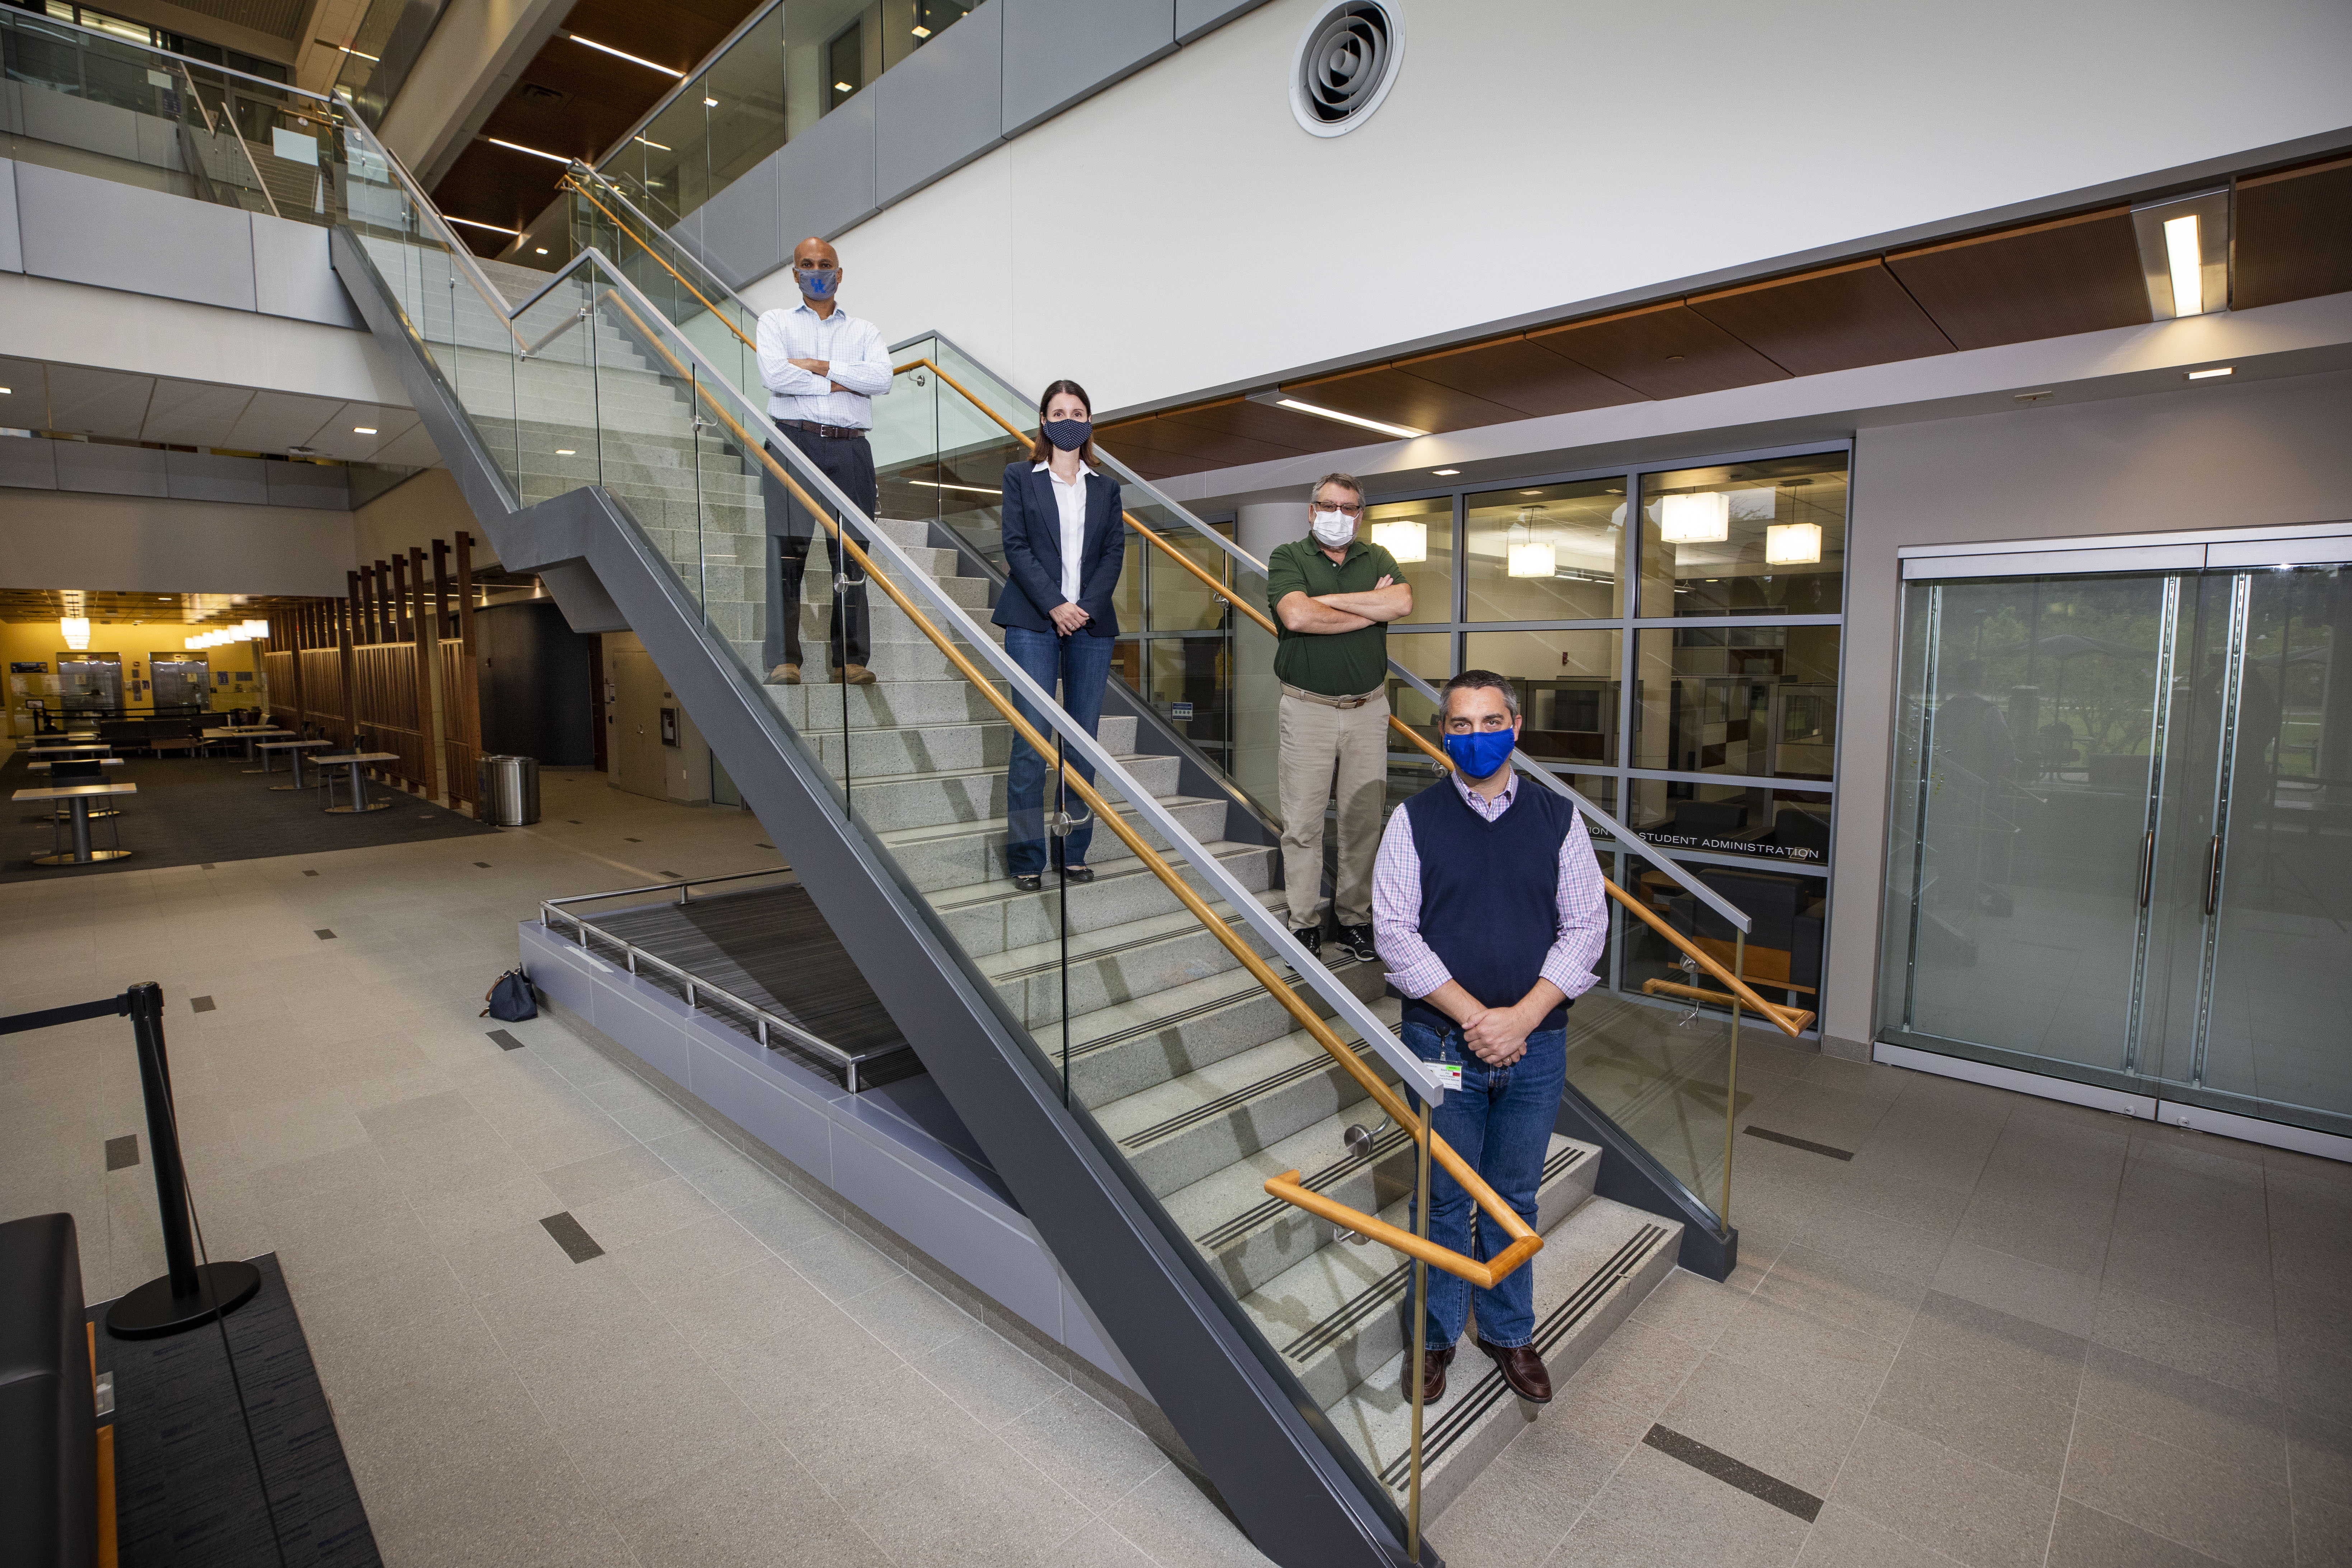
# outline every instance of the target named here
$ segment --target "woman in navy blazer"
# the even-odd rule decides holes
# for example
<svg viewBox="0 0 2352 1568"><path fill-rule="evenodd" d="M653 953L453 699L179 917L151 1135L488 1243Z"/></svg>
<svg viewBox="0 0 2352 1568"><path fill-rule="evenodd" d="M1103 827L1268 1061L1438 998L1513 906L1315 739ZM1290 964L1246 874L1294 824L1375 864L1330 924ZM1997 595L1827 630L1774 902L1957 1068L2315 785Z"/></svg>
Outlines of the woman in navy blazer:
<svg viewBox="0 0 2352 1568"><path fill-rule="evenodd" d="M1118 623L1112 597L1125 556L1125 531L1118 483L1092 467L1090 398L1075 382L1054 382L1040 405L1041 429L1028 458L1007 465L1003 478L1002 533L1008 576L992 619L1005 629L1005 651L1050 695L1059 684L1062 707L1092 735L1097 732ZM1049 864L1041 804L1045 759L1015 735L1008 773L1008 868L1017 888L1034 891ZM1094 875L1085 863L1093 828L1090 816L1063 840L1063 873L1069 882L1089 882ZM1043 717L1016 695L1021 712L1049 742L1053 732ZM1091 784L1093 767L1073 754L1067 763ZM1083 802L1057 801L1057 809L1087 816Z"/></svg>

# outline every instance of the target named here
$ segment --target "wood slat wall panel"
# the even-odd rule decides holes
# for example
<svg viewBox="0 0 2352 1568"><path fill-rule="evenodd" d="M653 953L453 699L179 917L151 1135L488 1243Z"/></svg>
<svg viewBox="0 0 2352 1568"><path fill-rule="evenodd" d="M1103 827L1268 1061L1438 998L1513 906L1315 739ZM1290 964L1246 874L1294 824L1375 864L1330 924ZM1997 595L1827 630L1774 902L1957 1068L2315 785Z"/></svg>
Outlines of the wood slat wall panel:
<svg viewBox="0 0 2352 1568"><path fill-rule="evenodd" d="M2352 156L2239 181L2235 198L2233 308L2245 309L2352 289Z"/></svg>
<svg viewBox="0 0 2352 1568"><path fill-rule="evenodd" d="M302 719L298 668L298 656L292 649L263 651L262 667L270 699L268 715L270 722L281 728L299 731Z"/></svg>
<svg viewBox="0 0 2352 1568"><path fill-rule="evenodd" d="M472 804L477 801L476 767L480 753L478 683L473 658L462 641L452 639L438 644L442 672L444 744L451 800Z"/></svg>
<svg viewBox="0 0 2352 1568"><path fill-rule="evenodd" d="M1688 306L1793 374L1807 375L1950 353L1953 345L1878 259L1874 259L1688 299Z"/></svg>
<svg viewBox="0 0 2352 1568"><path fill-rule="evenodd" d="M1885 263L1955 346L1966 350L2147 323L2153 318L2129 208L2114 208L1888 256Z"/></svg>
<svg viewBox="0 0 2352 1568"><path fill-rule="evenodd" d="M303 721L339 743L348 743L351 738L348 726L341 649L332 647L306 648L300 651Z"/></svg>
<svg viewBox="0 0 2352 1568"><path fill-rule="evenodd" d="M389 641L353 648L356 709L359 724L373 749L397 752L399 762L380 765L380 771L431 792L435 775L429 742L421 722L415 644Z"/></svg>

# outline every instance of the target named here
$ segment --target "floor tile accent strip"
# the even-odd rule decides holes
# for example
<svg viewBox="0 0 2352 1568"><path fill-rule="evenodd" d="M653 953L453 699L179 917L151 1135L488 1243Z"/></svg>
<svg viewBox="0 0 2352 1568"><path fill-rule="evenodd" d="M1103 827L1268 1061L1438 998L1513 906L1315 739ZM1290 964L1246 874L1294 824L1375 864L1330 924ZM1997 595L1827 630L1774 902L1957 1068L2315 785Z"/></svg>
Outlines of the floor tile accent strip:
<svg viewBox="0 0 2352 1568"><path fill-rule="evenodd" d="M106 1169L110 1172L136 1166L141 1163L136 1133L108 1139L105 1142Z"/></svg>
<svg viewBox="0 0 2352 1568"><path fill-rule="evenodd" d="M1746 1134L1844 1162L1850 1162L1854 1156L1852 1152L1758 1127L1751 1124L1741 1130Z"/></svg>
<svg viewBox="0 0 2352 1568"><path fill-rule="evenodd" d="M604 1250L567 1210L541 1219L541 1224L576 1265L604 1255Z"/></svg>
<svg viewBox="0 0 2352 1568"><path fill-rule="evenodd" d="M525 1043L505 1029L496 1029L487 1032L487 1037L504 1050L513 1050L522 1048Z"/></svg>
<svg viewBox="0 0 2352 1568"><path fill-rule="evenodd" d="M192 1012L202 1013L216 1010L216 1003L211 995L191 997Z"/></svg>
<svg viewBox="0 0 2352 1568"><path fill-rule="evenodd" d="M1817 1520L1823 1500L1713 1448L1660 1425L1654 1425L1643 1439L1644 1444L1810 1523Z"/></svg>

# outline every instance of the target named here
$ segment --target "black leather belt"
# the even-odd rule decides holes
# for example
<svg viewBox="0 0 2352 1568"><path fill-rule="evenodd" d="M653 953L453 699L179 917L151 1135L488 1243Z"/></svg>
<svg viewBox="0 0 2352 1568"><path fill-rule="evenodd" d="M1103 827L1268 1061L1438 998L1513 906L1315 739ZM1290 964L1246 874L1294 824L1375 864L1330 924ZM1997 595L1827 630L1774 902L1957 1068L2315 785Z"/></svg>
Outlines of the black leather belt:
<svg viewBox="0 0 2352 1568"><path fill-rule="evenodd" d="M821 438L838 440L865 438L870 433L865 428L829 426L808 421L787 420L778 422L782 427L801 430L817 434Z"/></svg>

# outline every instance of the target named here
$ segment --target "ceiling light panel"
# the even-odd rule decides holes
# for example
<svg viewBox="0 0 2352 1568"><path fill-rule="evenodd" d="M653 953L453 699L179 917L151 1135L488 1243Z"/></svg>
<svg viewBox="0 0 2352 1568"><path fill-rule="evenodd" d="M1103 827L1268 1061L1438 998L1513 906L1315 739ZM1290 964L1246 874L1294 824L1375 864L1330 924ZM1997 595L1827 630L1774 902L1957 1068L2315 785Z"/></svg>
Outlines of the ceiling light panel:
<svg viewBox="0 0 2352 1568"><path fill-rule="evenodd" d="M2135 206L2132 216L2152 317L2158 321L2210 313L2229 308L2229 199L2227 190L2216 190Z"/></svg>
<svg viewBox="0 0 2352 1568"><path fill-rule="evenodd" d="M1413 438L1430 434L1424 430L1366 417L1297 399L1276 388L1247 394L1248 400L1273 406L1276 406L1401 438Z"/></svg>
<svg viewBox="0 0 2352 1568"><path fill-rule="evenodd" d="M572 41L596 51L663 74L676 79L682 79L686 73L573 33L564 35Z"/></svg>

